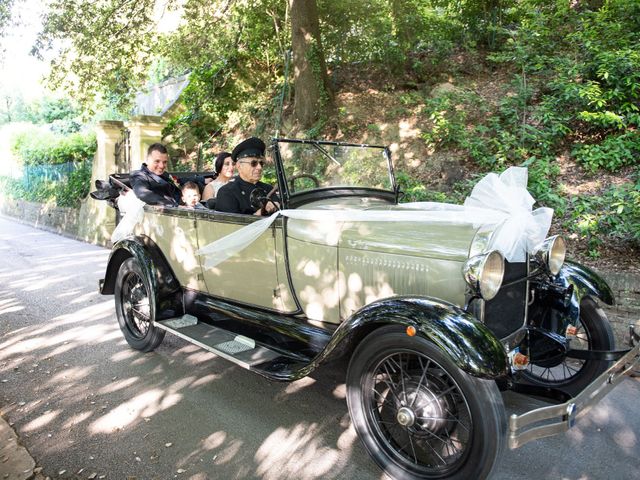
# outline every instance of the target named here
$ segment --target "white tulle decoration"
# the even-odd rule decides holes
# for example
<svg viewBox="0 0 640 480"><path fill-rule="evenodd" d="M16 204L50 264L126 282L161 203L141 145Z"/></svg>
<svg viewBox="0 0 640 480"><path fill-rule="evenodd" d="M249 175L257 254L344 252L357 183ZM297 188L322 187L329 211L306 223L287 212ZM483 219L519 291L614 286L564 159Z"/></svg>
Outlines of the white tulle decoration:
<svg viewBox="0 0 640 480"><path fill-rule="evenodd" d="M541 208L531 211L535 201L527 190L527 169L520 167L511 167L500 175L491 173L478 182L463 205L429 202L417 202L398 205L392 209L371 210L351 209L336 210L328 209L302 209L282 210L211 243L198 250L195 254L205 256L205 268L212 268L244 249L254 241L270 227L278 216L285 216L293 219L308 220L319 222L439 222L450 224L470 224L476 227L491 225L498 229L492 238L488 249L500 251L509 262L523 261L527 252L533 253L536 246L545 239L550 227L553 210L548 208Z"/></svg>
<svg viewBox="0 0 640 480"><path fill-rule="evenodd" d="M520 167L511 167L499 175L492 173L488 174L475 185L470 196L464 201L464 206L491 209L506 216L505 220L498 233L494 235L490 244L490 248L501 252L506 259L511 262L525 261L525 252L533 253L535 249L546 237L550 228L553 213L553 209L544 207L531 211L535 201L527 190L528 173L526 168Z"/></svg>

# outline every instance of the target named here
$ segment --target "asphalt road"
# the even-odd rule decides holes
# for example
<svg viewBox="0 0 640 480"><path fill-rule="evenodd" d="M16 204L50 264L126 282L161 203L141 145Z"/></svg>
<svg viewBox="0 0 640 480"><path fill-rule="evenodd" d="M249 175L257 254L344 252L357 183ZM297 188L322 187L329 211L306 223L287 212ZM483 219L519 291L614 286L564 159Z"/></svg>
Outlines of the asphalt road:
<svg viewBox="0 0 640 480"><path fill-rule="evenodd" d="M170 335L154 353L142 354L128 347L118 328L111 297L97 294L97 280L103 276L109 250L41 231L0 216L0 408L46 475L52 478L159 479L260 479L267 480L386 479L367 455L351 427L346 405L343 365L335 364L305 379L289 384L268 381ZM526 479L572 480L640 478L640 379L627 379L566 434L534 442L514 451L506 451L493 477L497 480ZM512 394L506 398L509 409L525 407L529 400Z"/></svg>

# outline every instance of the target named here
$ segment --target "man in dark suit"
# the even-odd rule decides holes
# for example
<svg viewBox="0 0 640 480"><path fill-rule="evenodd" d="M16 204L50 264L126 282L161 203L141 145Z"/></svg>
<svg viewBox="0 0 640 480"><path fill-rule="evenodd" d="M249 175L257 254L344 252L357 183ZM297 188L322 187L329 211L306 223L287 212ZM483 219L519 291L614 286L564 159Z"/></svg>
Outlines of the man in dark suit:
<svg viewBox="0 0 640 480"><path fill-rule="evenodd" d="M264 164L264 155L266 147L263 141L255 137L251 137L237 145L231 155L236 167L239 176L233 182L229 182L219 189L216 199L216 210L224 212L257 215L264 215L272 213L277 209L277 202L269 200L263 208L257 209L251 205L250 198L252 192L256 189L260 189L265 196L273 189L270 185L260 181Z"/></svg>
<svg viewBox="0 0 640 480"><path fill-rule="evenodd" d="M130 177L130 182L137 197L144 202L150 205L170 206L175 207L179 205L181 197L181 191L176 180L169 175L166 171L168 159L168 152L165 146L159 143L154 143L148 148L146 163L143 163L141 169L131 173Z"/></svg>

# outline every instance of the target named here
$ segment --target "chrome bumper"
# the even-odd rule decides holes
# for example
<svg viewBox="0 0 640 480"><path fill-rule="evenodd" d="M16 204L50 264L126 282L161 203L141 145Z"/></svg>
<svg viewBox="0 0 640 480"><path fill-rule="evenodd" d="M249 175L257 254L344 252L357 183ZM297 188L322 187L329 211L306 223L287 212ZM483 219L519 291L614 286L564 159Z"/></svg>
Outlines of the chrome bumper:
<svg viewBox="0 0 640 480"><path fill-rule="evenodd" d="M573 426L577 416L587 411L627 376L632 374L640 365L640 337L631 329L631 342L636 344L628 352L580 393L575 397L562 404L543 407L518 415L514 414L509 417L509 449L516 449L530 441L564 432ZM553 420L560 420L552 423L542 423Z"/></svg>

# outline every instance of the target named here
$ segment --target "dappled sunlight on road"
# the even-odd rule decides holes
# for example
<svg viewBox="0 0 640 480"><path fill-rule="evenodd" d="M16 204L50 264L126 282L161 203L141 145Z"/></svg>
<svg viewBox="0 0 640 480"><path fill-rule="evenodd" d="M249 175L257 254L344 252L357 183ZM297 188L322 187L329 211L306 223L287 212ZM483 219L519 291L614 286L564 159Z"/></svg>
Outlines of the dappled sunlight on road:
<svg viewBox="0 0 640 480"><path fill-rule="evenodd" d="M335 473L343 468L338 453L339 448L334 448L325 444L323 440L322 427L317 424L309 424L302 422L291 428L280 428L273 432L263 443L254 456L259 463L257 473L266 480L274 480L291 479L302 480L335 477ZM350 444L345 446L348 449L352 448Z"/></svg>
<svg viewBox="0 0 640 480"><path fill-rule="evenodd" d="M48 357L54 357L62 354L77 347L78 343L84 344L88 342L103 342L111 340L119 336L119 331L115 325L96 325L89 327L88 323L112 315L112 302L100 302L102 303L80 309L76 312L60 316L43 323L40 327L13 331L4 335L4 341L0 340L0 361L18 354L30 354L34 357L39 350L47 350ZM72 328L66 328L61 331L60 327L67 327L71 325L78 325ZM77 324L83 322L82 327Z"/></svg>
<svg viewBox="0 0 640 480"><path fill-rule="evenodd" d="M612 404L610 397L605 397L601 402L587 414L579 416L575 427L568 431L567 435L579 445L590 441L590 436L594 430L599 433L606 428L613 426L615 429L612 439L614 443L628 455L636 455L640 444L638 440L638 434L629 427L629 415L637 415L636 409L631 406L624 405L628 408L619 408ZM627 379L617 388L621 389L628 388L638 380Z"/></svg>
<svg viewBox="0 0 640 480"><path fill-rule="evenodd" d="M343 383L335 387L335 388L332 393L333 393L334 398L343 400L346 399L346 384Z"/></svg>
<svg viewBox="0 0 640 480"><path fill-rule="evenodd" d="M98 390L96 393L100 395L107 395L114 392L127 388L133 385L137 382L140 381L140 377L136 376L128 378L114 381Z"/></svg>
<svg viewBox="0 0 640 480"><path fill-rule="evenodd" d="M62 413L62 410L55 410L53 411L47 411L35 419L28 423L23 427L25 431L30 432L44 427L51 422Z"/></svg>
<svg viewBox="0 0 640 480"><path fill-rule="evenodd" d="M285 400L288 396L296 393L307 387L311 386L316 383L316 380L310 377L305 377L289 384L284 387L284 389L276 396L276 400L279 401Z"/></svg>
<svg viewBox="0 0 640 480"><path fill-rule="evenodd" d="M0 316L21 311L25 308L18 299L12 296L8 292L0 292Z"/></svg>
<svg viewBox="0 0 640 480"><path fill-rule="evenodd" d="M119 429L125 428L134 422L139 421L144 418L151 417L159 412L175 405L182 399L182 395L177 393L160 389L152 389L138 395L126 402L119 405L90 424L87 431L92 434L105 433L111 433Z"/></svg>

